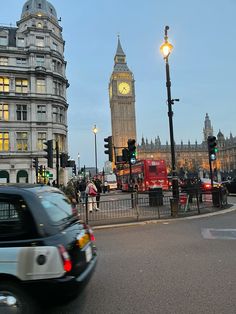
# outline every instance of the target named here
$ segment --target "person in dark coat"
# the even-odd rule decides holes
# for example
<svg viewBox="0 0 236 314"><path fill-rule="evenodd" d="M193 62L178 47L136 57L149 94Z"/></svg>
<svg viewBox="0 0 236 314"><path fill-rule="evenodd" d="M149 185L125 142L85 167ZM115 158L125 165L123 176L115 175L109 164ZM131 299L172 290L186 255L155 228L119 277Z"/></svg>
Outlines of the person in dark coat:
<svg viewBox="0 0 236 314"><path fill-rule="evenodd" d="M97 177L94 182L97 189L96 201L97 203L97 208L99 208L100 199L100 195L102 192L102 183Z"/></svg>

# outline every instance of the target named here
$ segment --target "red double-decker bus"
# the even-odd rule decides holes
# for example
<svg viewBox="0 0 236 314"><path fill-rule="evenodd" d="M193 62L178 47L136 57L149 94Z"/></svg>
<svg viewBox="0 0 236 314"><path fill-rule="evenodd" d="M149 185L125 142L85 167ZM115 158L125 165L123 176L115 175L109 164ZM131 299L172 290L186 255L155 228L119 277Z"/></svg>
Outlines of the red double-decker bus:
<svg viewBox="0 0 236 314"><path fill-rule="evenodd" d="M146 159L144 160L138 160L135 164L131 166L132 174L132 182L130 182L130 169L129 165L124 165L124 169L121 170L117 170L117 180L118 188L124 191L129 191L131 186L135 188L138 191L147 191L150 189L160 187L164 190L168 190L169 186L168 184L167 169L165 161L161 160Z"/></svg>

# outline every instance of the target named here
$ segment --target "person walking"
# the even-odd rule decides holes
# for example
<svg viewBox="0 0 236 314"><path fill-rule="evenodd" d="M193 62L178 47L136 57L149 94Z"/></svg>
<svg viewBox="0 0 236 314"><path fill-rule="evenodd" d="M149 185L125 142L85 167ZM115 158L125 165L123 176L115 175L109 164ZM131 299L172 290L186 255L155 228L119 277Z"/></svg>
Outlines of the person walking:
<svg viewBox="0 0 236 314"><path fill-rule="evenodd" d="M90 180L87 185L86 188L85 192L87 196L88 202L88 210L90 213L94 210L100 210L97 208L96 197L97 193L97 189L94 183Z"/></svg>
<svg viewBox="0 0 236 314"><path fill-rule="evenodd" d="M96 197L97 207L99 210L100 196L102 192L102 184L101 179L100 181L97 177L94 182L95 185L97 189L97 193Z"/></svg>
<svg viewBox="0 0 236 314"><path fill-rule="evenodd" d="M86 196L85 189L86 191L86 183L84 179L82 179L78 184L78 190L80 193L80 200L82 204L85 204Z"/></svg>

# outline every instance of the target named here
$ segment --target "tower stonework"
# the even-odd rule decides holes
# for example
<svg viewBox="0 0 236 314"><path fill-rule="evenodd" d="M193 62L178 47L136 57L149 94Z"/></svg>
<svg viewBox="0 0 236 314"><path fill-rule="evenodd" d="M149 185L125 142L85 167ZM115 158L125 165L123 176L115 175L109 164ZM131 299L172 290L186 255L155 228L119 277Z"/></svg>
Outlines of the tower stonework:
<svg viewBox="0 0 236 314"><path fill-rule="evenodd" d="M136 139L136 127L135 104L135 90L133 73L129 69L126 62L126 56L121 46L120 40L118 36L118 44L116 54L114 58L114 66L113 71L110 78L109 87L109 94L111 114L112 138L116 157L122 155L122 147L127 147L127 143L128 139Z"/></svg>

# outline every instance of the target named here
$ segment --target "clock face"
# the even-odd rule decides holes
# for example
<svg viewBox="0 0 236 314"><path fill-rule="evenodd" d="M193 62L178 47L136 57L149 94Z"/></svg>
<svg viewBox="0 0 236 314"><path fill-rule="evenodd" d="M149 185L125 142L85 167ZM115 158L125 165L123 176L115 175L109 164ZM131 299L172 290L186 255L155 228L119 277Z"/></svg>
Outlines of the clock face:
<svg viewBox="0 0 236 314"><path fill-rule="evenodd" d="M121 82L120 84L119 82L118 88L119 92L124 95L128 94L129 93L131 89L129 84L126 82Z"/></svg>

